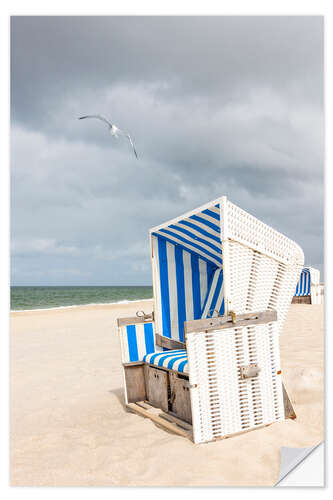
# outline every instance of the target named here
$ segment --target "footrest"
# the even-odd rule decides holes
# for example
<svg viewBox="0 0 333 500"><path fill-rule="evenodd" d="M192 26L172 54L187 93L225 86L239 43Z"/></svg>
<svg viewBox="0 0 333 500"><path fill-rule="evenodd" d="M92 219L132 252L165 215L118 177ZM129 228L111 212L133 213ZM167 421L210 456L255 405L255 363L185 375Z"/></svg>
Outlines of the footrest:
<svg viewBox="0 0 333 500"><path fill-rule="evenodd" d="M150 405L146 400L142 402L132 403L127 404L127 408L136 413L142 416L150 419L167 430L184 437L186 437L192 440L192 426L191 426L180 421L180 423L177 422L178 419L172 417L166 413L162 412L158 409ZM184 427L188 427L185 429Z"/></svg>

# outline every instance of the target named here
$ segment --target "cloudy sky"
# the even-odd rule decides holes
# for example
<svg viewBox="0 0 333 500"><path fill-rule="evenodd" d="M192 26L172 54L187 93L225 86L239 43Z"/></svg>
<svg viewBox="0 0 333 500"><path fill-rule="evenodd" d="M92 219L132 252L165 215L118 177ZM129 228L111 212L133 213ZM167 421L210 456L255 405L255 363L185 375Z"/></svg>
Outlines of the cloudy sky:
<svg viewBox="0 0 333 500"><path fill-rule="evenodd" d="M148 229L222 195L302 245L307 264L323 269L323 133L323 19L317 17L13 17L11 23L11 187L12 283L16 285L92 285L151 284ZM102 123L94 120L77 121L78 115L101 113L133 136L139 156L137 161L125 140L113 140Z"/></svg>

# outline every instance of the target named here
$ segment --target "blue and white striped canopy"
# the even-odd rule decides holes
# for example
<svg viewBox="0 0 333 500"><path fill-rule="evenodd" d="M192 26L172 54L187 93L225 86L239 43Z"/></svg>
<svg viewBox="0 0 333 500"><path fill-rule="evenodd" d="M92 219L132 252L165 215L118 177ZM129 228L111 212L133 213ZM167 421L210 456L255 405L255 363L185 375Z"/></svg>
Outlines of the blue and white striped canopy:
<svg viewBox="0 0 333 500"><path fill-rule="evenodd" d="M303 268L302 272L301 273L299 281L296 288L295 295L293 296L309 296L311 293L311 273L309 268Z"/></svg>
<svg viewBox="0 0 333 500"><path fill-rule="evenodd" d="M296 288L295 297L305 297L310 294L311 284L311 273L309 268L307 267L306 267L302 270L301 275L299 281Z"/></svg>
<svg viewBox="0 0 333 500"><path fill-rule="evenodd" d="M157 236L175 245L180 246L193 253L199 255L202 259L219 267L222 263L222 256L220 236L220 217L219 204L196 214L192 215L160 229L154 232L153 235Z"/></svg>
<svg viewBox="0 0 333 500"><path fill-rule="evenodd" d="M222 254L220 235L220 205L216 204L183 218L161 226L151 232L154 274L155 319L158 333L170 338L183 341L184 321L209 317L218 313L224 314Z"/></svg>

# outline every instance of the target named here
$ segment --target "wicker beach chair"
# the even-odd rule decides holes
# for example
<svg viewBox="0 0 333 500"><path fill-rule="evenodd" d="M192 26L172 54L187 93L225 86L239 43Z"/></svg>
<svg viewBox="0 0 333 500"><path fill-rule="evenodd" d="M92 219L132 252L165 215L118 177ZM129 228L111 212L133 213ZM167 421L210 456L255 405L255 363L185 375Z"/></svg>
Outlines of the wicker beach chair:
<svg viewBox="0 0 333 500"><path fill-rule="evenodd" d="M304 262L303 252L297 244L230 202L224 196L199 208L154 228L150 232L153 279L154 311L150 314L140 313L137 317L118 319L118 328L121 346L126 405L129 409L145 416L179 434L189 436L197 443L212 441L263 426L285 418L279 351L279 335L287 314Z"/></svg>
<svg viewBox="0 0 333 500"><path fill-rule="evenodd" d="M322 287L320 284L320 271L314 268L310 267L304 267L301 273L292 302L295 303L318 304L322 304Z"/></svg>

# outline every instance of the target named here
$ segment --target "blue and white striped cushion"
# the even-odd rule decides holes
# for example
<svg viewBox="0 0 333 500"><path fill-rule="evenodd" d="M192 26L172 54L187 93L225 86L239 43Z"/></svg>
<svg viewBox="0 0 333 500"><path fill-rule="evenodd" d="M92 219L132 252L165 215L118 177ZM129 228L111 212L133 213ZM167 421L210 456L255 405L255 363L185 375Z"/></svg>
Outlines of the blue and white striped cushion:
<svg viewBox="0 0 333 500"><path fill-rule="evenodd" d="M123 336L124 362L132 362L141 361L144 355L148 353L152 353L156 350L153 323L142 323L138 324L127 325L124 329Z"/></svg>
<svg viewBox="0 0 333 500"><path fill-rule="evenodd" d="M169 350L171 351L158 352L147 354L143 357L143 361L147 363L166 368L171 369L183 373L188 373L188 360L186 350Z"/></svg>

